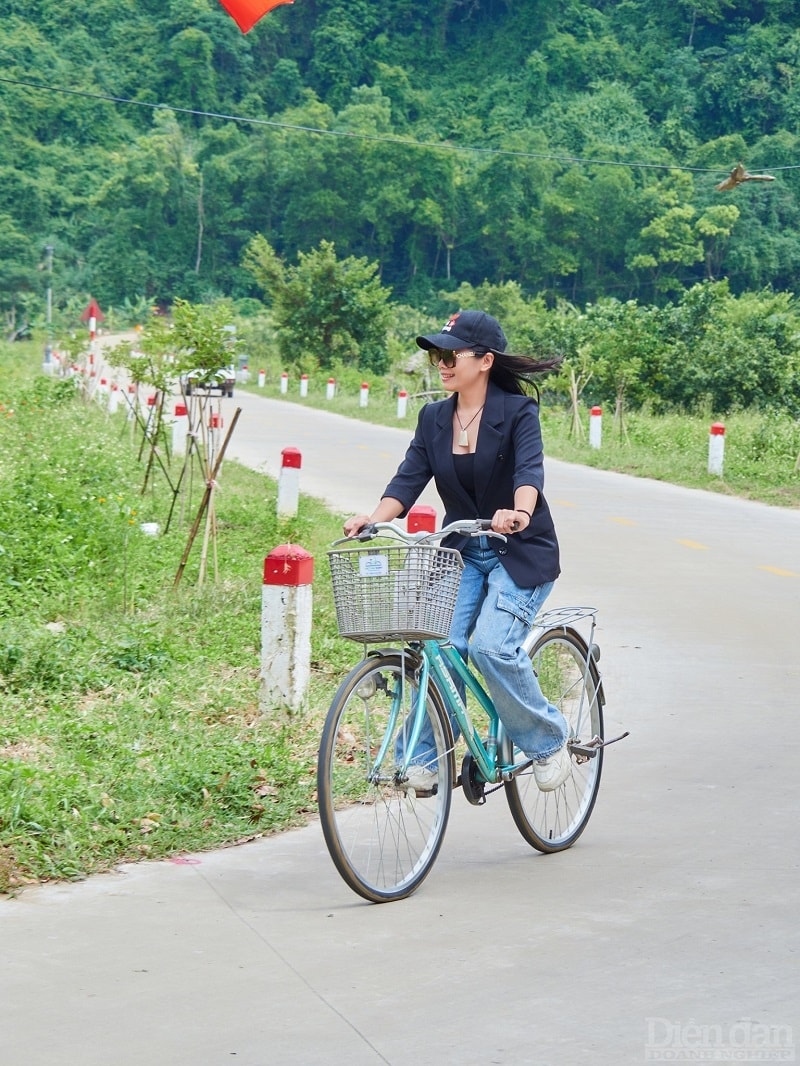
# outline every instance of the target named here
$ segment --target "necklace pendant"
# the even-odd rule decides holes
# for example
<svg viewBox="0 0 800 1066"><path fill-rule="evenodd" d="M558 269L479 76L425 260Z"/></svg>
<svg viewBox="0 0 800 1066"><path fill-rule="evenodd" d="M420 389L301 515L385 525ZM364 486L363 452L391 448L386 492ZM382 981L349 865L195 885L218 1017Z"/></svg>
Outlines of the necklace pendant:
<svg viewBox="0 0 800 1066"><path fill-rule="evenodd" d="M465 428L462 428L457 442L458 446L468 448L469 446L469 441L467 432Z"/></svg>

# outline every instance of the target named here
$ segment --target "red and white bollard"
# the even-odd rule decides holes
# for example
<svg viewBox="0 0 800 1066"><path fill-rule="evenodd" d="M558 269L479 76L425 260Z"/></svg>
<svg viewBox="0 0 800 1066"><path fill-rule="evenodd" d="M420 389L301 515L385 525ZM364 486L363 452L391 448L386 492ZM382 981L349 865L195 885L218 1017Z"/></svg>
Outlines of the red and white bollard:
<svg viewBox="0 0 800 1066"><path fill-rule="evenodd" d="M184 455L186 451L186 442L188 430L188 410L186 405L182 403L176 403L174 409L174 414L175 418L172 425L172 449L173 455Z"/></svg>
<svg viewBox="0 0 800 1066"><path fill-rule="evenodd" d="M326 389L326 400L333 400L335 396L336 387L335 383L335 379L331 377L328 379Z"/></svg>
<svg viewBox="0 0 800 1066"><path fill-rule="evenodd" d="M601 448L602 434L602 409L598 406L593 406L590 411L589 436L589 442L591 447L597 449Z"/></svg>
<svg viewBox="0 0 800 1066"><path fill-rule="evenodd" d="M137 387L133 384L129 384L127 388L127 402L128 406L127 415L128 420L132 420L135 416L138 405L138 392Z"/></svg>
<svg viewBox="0 0 800 1066"><path fill-rule="evenodd" d="M265 370L259 370L257 382L259 388L263 388L265 385L265 377L266 379Z"/></svg>
<svg viewBox="0 0 800 1066"><path fill-rule="evenodd" d="M281 470L278 483L277 504L277 514L279 518L292 517L297 516L299 500L299 482L302 459L300 451L293 447L287 447L282 450Z"/></svg>
<svg viewBox="0 0 800 1066"><path fill-rule="evenodd" d="M308 396L308 375L302 374L300 379L299 388L300 396L304 398Z"/></svg>
<svg viewBox="0 0 800 1066"><path fill-rule="evenodd" d="M437 517L435 508L425 505L415 505L408 510L407 517L407 532L410 533L423 531L432 533L436 531L436 527Z"/></svg>
<svg viewBox="0 0 800 1066"><path fill-rule="evenodd" d="M265 559L262 598L261 631L262 635L260 708L262 715L282 705L296 711L301 706L310 677L312 612L313 556L299 545L285 544L274 549Z"/></svg>
<svg viewBox="0 0 800 1066"><path fill-rule="evenodd" d="M95 344L97 320L95 314L91 314L88 320L89 330L89 364L94 366L95 358Z"/></svg>
<svg viewBox="0 0 800 1066"><path fill-rule="evenodd" d="M368 406L369 388L369 383L363 382L360 389L359 406L361 408L365 408Z"/></svg>
<svg viewBox="0 0 800 1066"><path fill-rule="evenodd" d="M281 394L286 394L288 391L288 373L284 371L281 375L280 386L280 390Z"/></svg>
<svg viewBox="0 0 800 1066"><path fill-rule="evenodd" d="M723 423L716 422L711 425L709 437L708 464L708 473L714 475L719 476L723 475L725 437L725 427Z"/></svg>
<svg viewBox="0 0 800 1066"><path fill-rule="evenodd" d="M398 394L397 405L397 418L405 418L407 413L408 394L406 390L400 390Z"/></svg>
<svg viewBox="0 0 800 1066"><path fill-rule="evenodd" d="M117 383L112 383L108 398L108 402L107 409L109 414L115 414L118 408L119 398L119 389Z"/></svg>

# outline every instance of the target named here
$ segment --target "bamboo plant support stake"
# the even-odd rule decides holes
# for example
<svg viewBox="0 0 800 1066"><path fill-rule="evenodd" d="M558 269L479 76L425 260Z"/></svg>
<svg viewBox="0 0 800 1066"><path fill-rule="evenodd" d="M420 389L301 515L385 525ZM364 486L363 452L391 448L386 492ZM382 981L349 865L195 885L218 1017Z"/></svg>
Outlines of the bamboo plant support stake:
<svg viewBox="0 0 800 1066"><path fill-rule="evenodd" d="M223 460L227 446L241 413L241 408L237 408L219 451L210 477L207 482L201 502L196 516L173 583L173 590L176 589L182 577L193 544L198 532L202 518L210 502L215 481Z"/></svg>
<svg viewBox="0 0 800 1066"><path fill-rule="evenodd" d="M209 542L211 542L213 552L214 574L214 580L218 581L217 548L216 535L217 531L215 505L215 492L216 484L211 470L207 468L206 473L206 478L211 480L211 490L206 511L206 517L198 578L198 587L202 587L206 579ZM207 445L205 454L211 456L212 462L216 458L212 449ZM203 426L207 425L203 420Z"/></svg>
<svg viewBox="0 0 800 1066"><path fill-rule="evenodd" d="M174 487L172 500L165 527L165 533L170 528L176 505L180 503L178 518L182 525L184 517L184 508L187 492L191 495L191 481L195 463L199 463L202 470L202 461L198 439L199 434L195 426L194 417L191 407L189 407L189 427L187 432L186 447L183 458L183 463ZM186 482L188 478L189 485L187 490Z"/></svg>

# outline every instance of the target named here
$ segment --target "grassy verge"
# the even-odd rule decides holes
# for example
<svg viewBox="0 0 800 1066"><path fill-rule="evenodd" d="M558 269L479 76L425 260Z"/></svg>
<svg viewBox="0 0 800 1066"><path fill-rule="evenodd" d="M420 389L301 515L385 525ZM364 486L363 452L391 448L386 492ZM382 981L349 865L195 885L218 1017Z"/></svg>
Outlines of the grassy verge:
<svg viewBox="0 0 800 1066"><path fill-rule="evenodd" d="M325 568L325 548L340 532L341 522L313 501L303 498L297 518L281 524L276 517L276 484L234 463L224 463L216 500L217 529L207 552L207 577L200 582L202 538L197 538L177 590L173 585L200 499L198 484L184 494L168 531L155 538L142 532L142 522L166 523L173 497L164 477L142 483L147 462L124 414L111 416L76 399L70 385L18 374L9 366L0 422L0 885L6 894L37 880L80 878L123 861L210 848L303 823L315 808L315 756L321 721L333 688L355 649L337 637ZM286 541L301 543L315 555L314 677L306 710L297 714L259 712L261 578L265 554Z"/></svg>

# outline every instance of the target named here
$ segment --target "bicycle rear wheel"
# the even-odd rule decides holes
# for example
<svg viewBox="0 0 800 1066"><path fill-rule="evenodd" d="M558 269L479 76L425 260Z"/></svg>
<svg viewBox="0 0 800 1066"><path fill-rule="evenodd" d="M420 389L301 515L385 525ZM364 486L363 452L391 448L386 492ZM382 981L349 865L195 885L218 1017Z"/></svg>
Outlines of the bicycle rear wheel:
<svg viewBox="0 0 800 1066"><path fill-rule="evenodd" d="M450 812L453 776L452 734L435 688L430 685L424 707L426 743L421 740L414 752L407 753L419 693L413 656L390 652L371 656L357 665L342 683L330 707L323 730L318 763L318 801L323 834L335 866L349 887L362 897L375 903L401 899L413 892L427 876L439 852ZM419 793L410 787L401 769L410 760L436 772L432 788Z"/></svg>
<svg viewBox="0 0 800 1066"><path fill-rule="evenodd" d="M525 840L538 850L547 853L564 850L572 845L584 830L594 807L600 783L603 753L599 748L592 757L579 762L573 754L571 775L559 788L551 792L539 791L531 766L506 782L506 795L514 821ZM568 628L546 631L532 648L531 657L542 690L547 699L559 709L567 720L571 740L589 741L594 736L603 738L602 695L599 672L594 658L578 632ZM525 757L515 752L517 762Z"/></svg>

